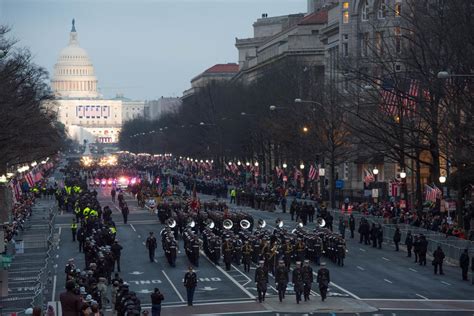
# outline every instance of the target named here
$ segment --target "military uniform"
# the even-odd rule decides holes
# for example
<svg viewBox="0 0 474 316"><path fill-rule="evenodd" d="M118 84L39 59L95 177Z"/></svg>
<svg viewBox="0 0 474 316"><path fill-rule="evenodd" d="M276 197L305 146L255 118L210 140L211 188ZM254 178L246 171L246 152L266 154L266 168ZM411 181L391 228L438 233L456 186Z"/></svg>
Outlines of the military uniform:
<svg viewBox="0 0 474 316"><path fill-rule="evenodd" d="M250 272L250 268L252 257L252 251L253 253L252 245L247 241L245 241L242 251L243 252L243 256L244 272Z"/></svg>
<svg viewBox="0 0 474 316"><path fill-rule="evenodd" d="M309 296L310 296L311 289L313 281L313 270L309 264L309 260L305 260L305 265L301 268L303 273L304 291L304 299L305 301L310 300Z"/></svg>
<svg viewBox="0 0 474 316"><path fill-rule="evenodd" d="M329 282L330 284L330 276L329 271L326 267L325 269L325 264L323 264L322 263L323 267L319 269L317 276L317 281L319 285L320 292L322 300L323 302L326 298L327 293Z"/></svg>
<svg viewBox="0 0 474 316"><path fill-rule="evenodd" d="M302 294L304 290L304 286L303 271L301 267L301 262L296 262L297 265L292 274L292 282L294 286L294 290L296 295L296 301L298 305L301 300L301 294Z"/></svg>
<svg viewBox="0 0 474 316"><path fill-rule="evenodd" d="M260 261L260 266L256 268L255 275L255 280L257 288L259 302L265 301L265 295L267 290L268 278L268 272L263 265L263 261Z"/></svg>
<svg viewBox="0 0 474 316"><path fill-rule="evenodd" d="M289 278L288 274L289 270L285 265L284 261L280 261L279 265L276 270L275 275L275 281L278 292L280 302L282 302L282 300L285 296L285 294Z"/></svg>

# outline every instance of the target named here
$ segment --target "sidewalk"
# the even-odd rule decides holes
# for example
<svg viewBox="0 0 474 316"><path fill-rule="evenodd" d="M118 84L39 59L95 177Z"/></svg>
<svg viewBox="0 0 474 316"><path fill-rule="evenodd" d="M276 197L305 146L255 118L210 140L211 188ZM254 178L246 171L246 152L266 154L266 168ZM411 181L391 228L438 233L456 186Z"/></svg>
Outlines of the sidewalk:
<svg viewBox="0 0 474 316"><path fill-rule="evenodd" d="M13 258L10 268L8 270L8 278L9 296L0 299L0 315L6 315L13 312L23 312L26 308L30 307L35 298L41 291L40 279L43 275L39 272L46 266L48 259L48 237L50 236L51 208L55 206L55 199L37 199L35 204L32 208L32 215L25 223L25 227L15 239L17 246L23 243L23 250L19 250Z"/></svg>

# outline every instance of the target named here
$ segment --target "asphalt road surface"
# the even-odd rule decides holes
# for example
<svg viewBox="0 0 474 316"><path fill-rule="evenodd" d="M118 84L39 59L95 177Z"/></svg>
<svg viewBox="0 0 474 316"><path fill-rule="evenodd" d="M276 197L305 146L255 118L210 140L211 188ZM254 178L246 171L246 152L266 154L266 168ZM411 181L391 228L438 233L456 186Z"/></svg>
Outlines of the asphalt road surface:
<svg viewBox="0 0 474 316"><path fill-rule="evenodd" d="M216 266L209 261L205 255L201 253L199 266L196 270L198 277L198 285L194 299L195 304L191 307L186 306L186 292L182 281L189 263L183 251L178 252L176 268L169 267L159 241L154 263L150 261L144 244L150 230L158 237L162 227L156 216L138 207L136 202L130 194L125 197L131 211L127 225L123 224L121 215L118 209L112 202L109 194L110 188L99 189L99 199L102 206L110 205L114 212L113 217L118 227L117 237L123 247L120 276L129 283L132 290L137 292L143 307L150 308L150 294L156 286L160 289L166 298L163 305L162 315L336 315L343 313L347 315L454 315L474 315L474 287L469 282L461 281L461 272L458 267L444 266L445 276L434 275L430 260L425 268L415 264L412 258L407 258L405 251L395 252L393 245L385 244L383 249L376 249L358 243L358 233L355 239L347 239L347 254L344 267L339 267L326 259L327 266L331 272L331 281L329 297L325 302L321 302L316 285L314 285L311 300L297 305L290 287L283 303L278 302L272 276L266 302L262 304L255 302L256 290L254 281L254 266L249 273L243 273L243 267L233 265L231 271L225 271L222 266ZM83 254L78 252L78 243L73 243L69 225L73 214L62 214L57 216L56 225L59 242L55 262L54 281L55 289L51 295L51 301L58 301L60 292L64 291L65 278L64 267L69 258L74 258L79 268L83 268L84 262ZM266 219L268 229L272 229L277 217L283 218L286 228L291 229L295 228L295 223L290 221L290 215L279 212L271 212L259 211L244 207L238 207L249 212L256 218ZM200 195L202 201L213 197ZM183 249L182 240L179 240L180 249ZM313 264L313 270L317 271L318 267ZM308 228L315 227L312 222Z"/></svg>

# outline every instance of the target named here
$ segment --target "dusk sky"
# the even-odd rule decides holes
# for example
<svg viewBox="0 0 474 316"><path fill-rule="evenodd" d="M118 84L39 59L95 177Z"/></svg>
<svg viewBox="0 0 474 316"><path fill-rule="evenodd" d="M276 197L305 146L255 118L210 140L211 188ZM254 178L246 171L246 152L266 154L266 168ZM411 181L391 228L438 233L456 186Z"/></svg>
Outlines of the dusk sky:
<svg viewBox="0 0 474 316"><path fill-rule="evenodd" d="M238 62L237 50L234 45L236 37L241 38L251 37L253 33L252 24L264 12L271 16L293 13L302 13L306 11L306 0L113 0L90 0L86 1L68 0L45 1L41 0L0 0L0 23L9 25L12 29L11 35L19 41L18 45L29 48L32 52L36 63L46 68L51 74L60 50L68 44L72 18L75 18L80 46L86 50L93 63L102 93L106 97L113 97L117 93L122 93L127 97L138 100L153 99L163 96L181 96L183 91L189 88L191 78L217 63Z"/></svg>

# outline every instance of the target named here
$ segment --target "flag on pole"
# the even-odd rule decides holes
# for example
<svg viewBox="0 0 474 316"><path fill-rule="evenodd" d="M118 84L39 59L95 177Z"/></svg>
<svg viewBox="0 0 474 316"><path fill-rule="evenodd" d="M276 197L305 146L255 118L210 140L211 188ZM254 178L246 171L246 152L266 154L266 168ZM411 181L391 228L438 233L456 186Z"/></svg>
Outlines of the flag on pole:
<svg viewBox="0 0 474 316"><path fill-rule="evenodd" d="M430 185L425 184L425 200L427 201L436 202L437 199L441 197L442 193L440 189L436 187L437 186L433 184L433 187L429 186Z"/></svg>
<svg viewBox="0 0 474 316"><path fill-rule="evenodd" d="M365 174L364 178L364 182L367 187L371 182L375 182L375 178L372 173L373 172L368 169L364 169L364 174Z"/></svg>
<svg viewBox="0 0 474 316"><path fill-rule="evenodd" d="M309 179L310 180L312 181L316 179L318 175L318 170L312 165L311 164L308 175Z"/></svg>

